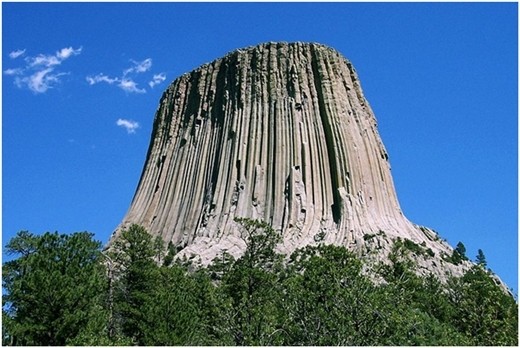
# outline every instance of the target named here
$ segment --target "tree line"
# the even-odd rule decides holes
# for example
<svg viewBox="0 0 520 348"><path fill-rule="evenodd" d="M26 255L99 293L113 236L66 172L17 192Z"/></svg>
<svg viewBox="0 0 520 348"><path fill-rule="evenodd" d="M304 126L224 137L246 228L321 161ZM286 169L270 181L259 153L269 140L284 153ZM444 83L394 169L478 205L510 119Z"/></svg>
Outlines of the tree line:
<svg viewBox="0 0 520 348"><path fill-rule="evenodd" d="M6 252L17 257L3 264L2 345L145 345L149 346L198 345L364 345L376 346L387 345L518 345L518 304L495 283L486 268L484 255L480 251L475 265L461 277L442 282L434 276L420 277L414 271L415 263L401 243L396 244L389 257L389 263L377 265L368 272L366 264L343 247L322 244L299 249L288 257L274 251L281 236L267 224L257 220L237 219L248 248L238 260L225 253L207 267L197 267L188 260L175 258L177 250L171 243L167 245L159 238L152 238L143 227L133 225L124 230L109 251L102 251L100 242L87 232L69 234L49 233L36 235L23 230L7 243Z"/></svg>

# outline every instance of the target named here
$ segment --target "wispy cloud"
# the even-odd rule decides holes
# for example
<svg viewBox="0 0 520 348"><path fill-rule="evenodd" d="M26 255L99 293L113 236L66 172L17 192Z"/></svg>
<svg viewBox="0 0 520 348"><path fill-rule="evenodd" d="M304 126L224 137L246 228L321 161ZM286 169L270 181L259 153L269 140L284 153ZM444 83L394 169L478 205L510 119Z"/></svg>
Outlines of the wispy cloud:
<svg viewBox="0 0 520 348"><path fill-rule="evenodd" d="M28 56L24 58L25 63L25 67L9 68L4 71L4 75L15 76L14 83L20 88L27 88L35 93L44 93L48 90L61 82L61 77L70 73L56 70L59 65L71 56L81 54L82 47L75 49L71 47L67 47L59 50L54 54L40 54L36 56ZM10 58L15 59L25 54L26 50L20 50L14 51L9 54Z"/></svg>
<svg viewBox="0 0 520 348"><path fill-rule="evenodd" d="M132 93L146 93L146 89L141 89L137 87L137 83L131 79L129 79L123 78L118 85L120 88L127 92Z"/></svg>
<svg viewBox="0 0 520 348"><path fill-rule="evenodd" d="M147 71L151 69L152 64L152 60L151 58L147 58L141 62L137 62L133 60L130 61L135 65L125 70L124 69L123 76L125 76L131 73L142 73Z"/></svg>
<svg viewBox="0 0 520 348"><path fill-rule="evenodd" d="M119 79L117 78L111 78L101 73L95 76L87 76L86 79L89 84L89 85L93 85L97 83L104 82L110 84L112 84L119 81Z"/></svg>
<svg viewBox="0 0 520 348"><path fill-rule="evenodd" d="M82 47L74 50L71 46L67 48L63 48L55 53L54 55L48 55L40 54L35 57L28 57L24 60L28 63L30 67L42 66L47 67L51 67L56 65L60 65L63 61L67 59L73 55L77 55L81 53Z"/></svg>
<svg viewBox="0 0 520 348"><path fill-rule="evenodd" d="M19 75L23 74L23 69L21 68L12 68L4 70L4 74L7 75Z"/></svg>
<svg viewBox="0 0 520 348"><path fill-rule="evenodd" d="M152 64L152 58L147 58L142 61L129 60L133 65L123 70L121 76L113 77L108 76L102 73L92 76L87 76L86 80L89 85L93 85L99 83L105 83L116 86L128 93L146 93L146 88L138 88L138 83L136 80L138 75L150 71ZM167 77L162 73L160 74L154 74L152 80L147 84L152 88L156 85L164 81Z"/></svg>
<svg viewBox="0 0 520 348"><path fill-rule="evenodd" d="M24 48L23 50L19 50L13 51L9 53L9 57L12 59L15 59L23 55L24 55L26 50Z"/></svg>
<svg viewBox="0 0 520 348"><path fill-rule="evenodd" d="M82 47L81 47L77 49L73 49L72 47L67 47L69 48L63 48L56 53L56 55L59 59L64 60L68 58L73 55L78 55L81 53L82 49Z"/></svg>
<svg viewBox="0 0 520 348"><path fill-rule="evenodd" d="M145 93L146 90L137 87L137 83L133 80L129 78L125 78L111 77L104 75L103 73L93 76L87 76L86 79L89 85L93 85L99 83L106 83L110 85L117 83L116 85L120 88L126 92L131 93Z"/></svg>
<svg viewBox="0 0 520 348"><path fill-rule="evenodd" d="M28 64L29 67L36 67L41 66L46 67L50 67L61 64L61 60L56 56L52 55L45 55L41 54L35 57L27 57L25 60Z"/></svg>
<svg viewBox="0 0 520 348"><path fill-rule="evenodd" d="M19 77L15 78L15 84L19 87L27 86L31 90L36 93L43 93L45 92L54 85L60 83L60 77L68 73L54 73L54 68L45 68L47 69L37 71L29 76Z"/></svg>
<svg viewBox="0 0 520 348"><path fill-rule="evenodd" d="M161 83L166 80L166 77L164 73L159 73L161 74L154 74L152 80L148 83L151 88L152 88L156 85Z"/></svg>
<svg viewBox="0 0 520 348"><path fill-rule="evenodd" d="M128 134L130 134L135 133L137 128L139 128L139 123L135 121L119 118L116 122L117 126L118 126L122 127L126 129Z"/></svg>

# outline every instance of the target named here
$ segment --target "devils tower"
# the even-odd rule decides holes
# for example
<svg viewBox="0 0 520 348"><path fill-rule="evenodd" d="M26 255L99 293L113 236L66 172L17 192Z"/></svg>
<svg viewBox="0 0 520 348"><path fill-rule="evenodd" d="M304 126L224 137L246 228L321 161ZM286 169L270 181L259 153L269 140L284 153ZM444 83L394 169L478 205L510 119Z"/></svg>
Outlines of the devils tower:
<svg viewBox="0 0 520 348"><path fill-rule="evenodd" d="M393 184L388 155L378 133L376 119L363 93L356 71L350 62L334 49L316 43L267 43L237 50L177 78L163 94L155 116L149 148L141 177L129 210L112 238L116 238L121 228L133 223L141 224L152 234L174 244L180 251L179 255L197 258L204 265L224 251L239 257L246 245L233 218L240 217L265 220L283 235L283 242L278 248L286 253L309 244L324 243L342 245L368 258L383 259L397 238L411 241L428 252L418 265L439 274L444 272L461 273L460 267L445 262L442 257L452 253L452 248L441 240L432 230L412 224L402 213Z"/></svg>

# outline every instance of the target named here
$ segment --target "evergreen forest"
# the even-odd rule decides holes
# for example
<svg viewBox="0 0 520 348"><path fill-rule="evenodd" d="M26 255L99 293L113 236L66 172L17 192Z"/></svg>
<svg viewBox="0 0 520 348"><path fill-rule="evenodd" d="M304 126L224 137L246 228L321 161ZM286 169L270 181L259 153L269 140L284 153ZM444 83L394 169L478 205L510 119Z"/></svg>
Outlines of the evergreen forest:
<svg viewBox="0 0 520 348"><path fill-rule="evenodd" d="M272 346L287 345L324 346L472 345L483 346L518 346L518 305L515 299L496 283L490 275L483 252L479 250L474 266L461 277L441 281L433 276L421 277L414 271L415 263L402 243L396 243L387 263L369 267L343 247L321 244L300 249L289 256L279 254L274 250L281 237L267 224L256 220L238 219L248 250L237 260L226 253L207 267L198 267L189 260L176 258L177 249L150 235L139 225L129 226L107 251L88 231L70 234L48 233L37 235L23 230L7 243L5 251L12 259L3 263L2 345L24 345L59 346L68 345L109 346L114 345L177 346L181 345L198 346Z"/></svg>

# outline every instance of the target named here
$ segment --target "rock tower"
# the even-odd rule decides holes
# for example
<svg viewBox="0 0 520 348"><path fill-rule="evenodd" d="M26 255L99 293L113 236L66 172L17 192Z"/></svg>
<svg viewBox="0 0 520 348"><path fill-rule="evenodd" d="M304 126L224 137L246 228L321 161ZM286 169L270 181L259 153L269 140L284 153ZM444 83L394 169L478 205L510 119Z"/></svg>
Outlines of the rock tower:
<svg viewBox="0 0 520 348"><path fill-rule="evenodd" d="M425 269L460 273L459 267L452 265L443 266L442 256L451 254L452 248L441 241L432 230L412 224L401 211L393 184L388 155L378 133L376 119L362 91L358 77L352 64L334 49L316 43L267 43L237 50L176 79L163 94L155 118L145 165L132 203L120 226L113 234L114 239L121 229L131 223L141 224L153 235L158 235L177 246L181 255L196 257L204 265L224 251L238 257L246 247L234 218L241 217L265 220L282 233L284 242L278 247L285 254L308 244L325 243L343 245L367 257L384 258L396 238L408 239L431 253L418 264Z"/></svg>

